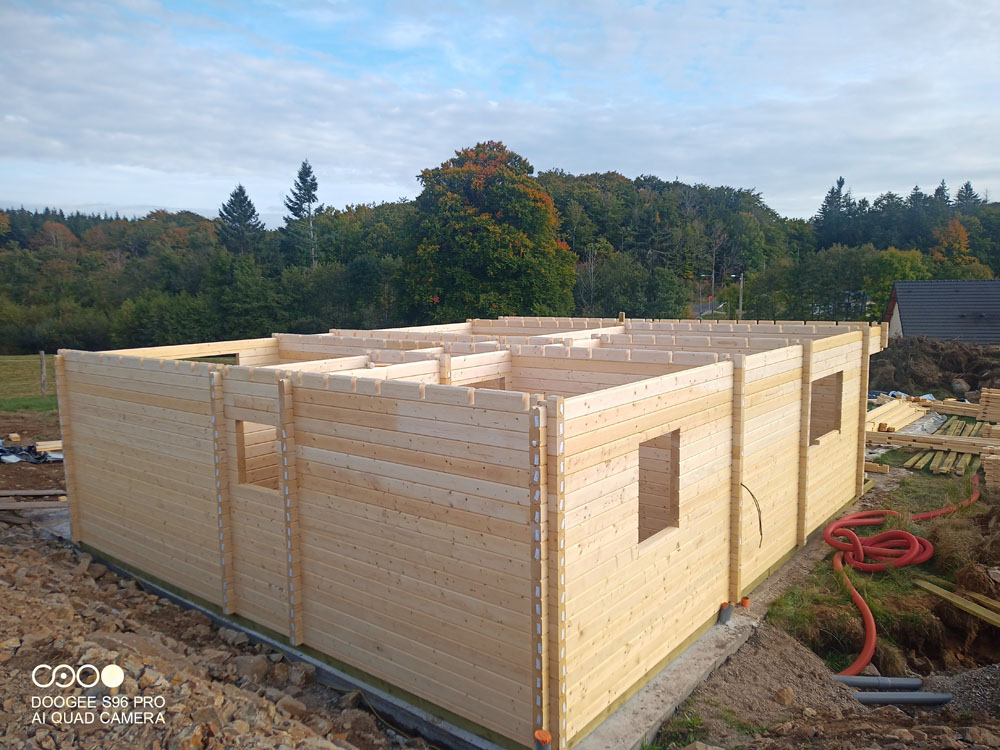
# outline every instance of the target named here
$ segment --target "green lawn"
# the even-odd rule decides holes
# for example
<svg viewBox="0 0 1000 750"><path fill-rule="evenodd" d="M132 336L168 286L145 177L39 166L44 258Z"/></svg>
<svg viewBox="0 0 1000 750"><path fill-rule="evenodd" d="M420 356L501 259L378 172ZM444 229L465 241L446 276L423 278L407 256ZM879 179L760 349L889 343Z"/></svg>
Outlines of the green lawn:
<svg viewBox="0 0 1000 750"><path fill-rule="evenodd" d="M56 410L57 406L55 377L54 356L49 354L46 358L47 362L48 395L42 397L40 389L40 360L38 355L25 355L21 356L0 356L0 411L13 411L26 410L43 412Z"/></svg>

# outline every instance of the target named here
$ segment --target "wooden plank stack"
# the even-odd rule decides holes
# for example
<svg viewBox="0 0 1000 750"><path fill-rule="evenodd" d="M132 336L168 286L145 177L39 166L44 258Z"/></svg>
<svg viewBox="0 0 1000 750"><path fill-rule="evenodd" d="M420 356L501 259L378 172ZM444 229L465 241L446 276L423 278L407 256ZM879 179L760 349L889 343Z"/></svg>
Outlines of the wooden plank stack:
<svg viewBox="0 0 1000 750"><path fill-rule="evenodd" d="M981 392L979 406L978 420L994 423L1000 421L1000 389L983 388Z"/></svg>
<svg viewBox="0 0 1000 750"><path fill-rule="evenodd" d="M105 353L62 351L57 366L74 537L95 550L391 685L511 743L530 747L534 730L547 729L560 750L571 747L716 619L721 602L739 600L863 488L868 358L885 342L886 328L862 323L626 320L511 317L408 329L351 330ZM923 412L901 400L882 406L870 435L907 439L896 430ZM935 450L971 455L983 439L971 433L936 436ZM177 358L236 354L238 364L191 363Z"/></svg>
<svg viewBox="0 0 1000 750"><path fill-rule="evenodd" d="M894 432L910 424L926 414L917 404L903 399L891 399L866 413L866 431Z"/></svg>
<svg viewBox="0 0 1000 750"><path fill-rule="evenodd" d="M1000 491L1000 448L994 447L983 450L982 459L982 465L985 475L985 483L986 489L993 491Z"/></svg>

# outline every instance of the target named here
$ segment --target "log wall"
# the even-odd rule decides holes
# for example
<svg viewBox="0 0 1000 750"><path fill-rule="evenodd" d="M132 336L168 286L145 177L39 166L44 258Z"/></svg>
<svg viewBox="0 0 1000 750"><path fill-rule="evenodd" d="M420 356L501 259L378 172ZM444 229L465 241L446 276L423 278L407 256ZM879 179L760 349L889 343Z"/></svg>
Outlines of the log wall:
<svg viewBox="0 0 1000 750"><path fill-rule="evenodd" d="M159 578L216 604L221 604L221 580L217 536L217 503L210 374L220 367L210 364L148 359L128 356L62 351L58 367L61 418L72 426L68 442L64 434L64 446L73 466L71 501L74 539L84 541L137 568L155 573Z"/></svg>
<svg viewBox="0 0 1000 750"><path fill-rule="evenodd" d="M567 679L564 736L571 741L586 729L590 721L646 675L691 633L691 628L712 615L727 597L729 550L729 504L732 433L733 363L723 362L565 400L565 642ZM679 431L677 465L679 523L639 542L640 443Z"/></svg>
<svg viewBox="0 0 1000 750"><path fill-rule="evenodd" d="M137 354L61 352L56 366L74 538L201 598L472 721L485 729L529 747L534 729L547 728L566 749L635 691L714 616L721 602L746 594L812 531L858 494L863 478L863 427L868 355L879 349L885 330L869 326L791 323L766 324L511 318L413 330L353 331L137 350ZM186 362L175 359L236 353L239 366Z"/></svg>

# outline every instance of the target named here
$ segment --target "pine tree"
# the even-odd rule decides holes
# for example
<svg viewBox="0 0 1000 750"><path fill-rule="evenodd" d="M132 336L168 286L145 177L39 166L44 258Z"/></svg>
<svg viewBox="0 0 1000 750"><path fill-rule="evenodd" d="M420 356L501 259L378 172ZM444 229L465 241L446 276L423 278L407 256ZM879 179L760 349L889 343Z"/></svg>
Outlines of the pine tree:
<svg viewBox="0 0 1000 750"><path fill-rule="evenodd" d="M313 268L317 263L317 253L315 232L313 219L316 213L322 210L322 206L318 205L314 211L313 205L317 198L318 183L309 163L306 159L301 165L290 195L285 200L285 205L291 215L285 217L286 225L290 227L296 222L307 221L308 229L308 242Z"/></svg>
<svg viewBox="0 0 1000 750"><path fill-rule="evenodd" d="M935 190L934 195L934 199L949 206L951 201L949 192L945 181L943 178Z"/></svg>
<svg viewBox="0 0 1000 750"><path fill-rule="evenodd" d="M959 189L955 197L954 206L960 211L964 213L981 204L983 201L973 188L970 181L966 181Z"/></svg>
<svg viewBox="0 0 1000 750"><path fill-rule="evenodd" d="M849 241L847 235L849 227L850 219L856 211L856 205L849 190L844 189L845 179L841 176L827 194L813 222L819 247L826 248L838 243L844 243Z"/></svg>
<svg viewBox="0 0 1000 750"><path fill-rule="evenodd" d="M263 235L264 227L252 202L247 194L243 185L239 184L231 193L228 201L219 210L219 236L222 243L235 255L251 254Z"/></svg>

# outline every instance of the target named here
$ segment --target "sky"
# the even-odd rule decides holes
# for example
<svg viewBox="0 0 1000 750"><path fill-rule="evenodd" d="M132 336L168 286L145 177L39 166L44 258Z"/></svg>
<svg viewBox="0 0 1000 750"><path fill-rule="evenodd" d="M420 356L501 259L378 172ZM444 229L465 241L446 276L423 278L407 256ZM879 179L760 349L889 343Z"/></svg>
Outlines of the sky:
<svg viewBox="0 0 1000 750"><path fill-rule="evenodd" d="M768 204L784 216L809 218L841 174L857 199L892 191L905 195L917 184L929 193L944 178L953 193L968 179L980 194L1000 199L1000 3L912 0L907 3L826 1L531 2L220 0L205 2L0 0L0 206L144 214L153 209L191 210L213 218L236 184L243 183L268 226L280 226L287 196L303 158L310 160L319 183L319 201L336 207L416 197L418 173L446 161L456 150L486 140L501 140L540 171L555 168L578 174L608 171L759 190Z"/></svg>

